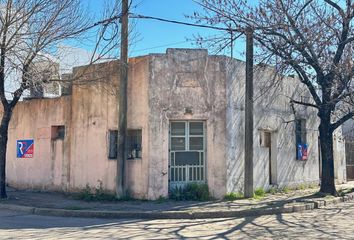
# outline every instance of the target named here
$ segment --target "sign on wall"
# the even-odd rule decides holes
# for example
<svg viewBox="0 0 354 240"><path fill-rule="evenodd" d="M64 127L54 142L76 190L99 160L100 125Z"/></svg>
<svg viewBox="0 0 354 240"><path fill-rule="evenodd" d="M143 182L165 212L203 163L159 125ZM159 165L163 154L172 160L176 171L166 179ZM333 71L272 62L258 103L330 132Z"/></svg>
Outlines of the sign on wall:
<svg viewBox="0 0 354 240"><path fill-rule="evenodd" d="M33 158L34 150L34 141L33 139L31 140L17 140L17 158Z"/></svg>

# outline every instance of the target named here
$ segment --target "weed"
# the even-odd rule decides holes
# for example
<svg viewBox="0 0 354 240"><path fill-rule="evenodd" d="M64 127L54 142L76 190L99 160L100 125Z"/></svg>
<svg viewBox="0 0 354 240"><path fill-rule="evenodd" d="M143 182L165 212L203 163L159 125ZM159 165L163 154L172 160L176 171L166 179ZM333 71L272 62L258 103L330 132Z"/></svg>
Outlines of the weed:
<svg viewBox="0 0 354 240"><path fill-rule="evenodd" d="M265 190L262 188L256 188L254 192L254 198L257 199L263 198L265 195Z"/></svg>
<svg viewBox="0 0 354 240"><path fill-rule="evenodd" d="M161 195L159 197L155 202L155 203L159 204L163 203L167 201L167 198Z"/></svg>
<svg viewBox="0 0 354 240"><path fill-rule="evenodd" d="M244 198L243 194L239 192L229 192L231 193L227 193L224 197L224 199L228 201L232 201Z"/></svg>
<svg viewBox="0 0 354 240"><path fill-rule="evenodd" d="M89 184L86 184L85 188L74 197L81 200L90 201L92 200L92 195L93 197L91 186L90 188Z"/></svg>
<svg viewBox="0 0 354 240"><path fill-rule="evenodd" d="M347 189L342 189L338 190L338 196L342 196L341 197L346 195L347 194L352 192L354 190L351 188Z"/></svg>
<svg viewBox="0 0 354 240"><path fill-rule="evenodd" d="M131 196L130 194L126 193L126 194L122 196L119 198L117 198L117 200L122 201L130 201L137 200L132 197Z"/></svg>
<svg viewBox="0 0 354 240"><path fill-rule="evenodd" d="M188 199L193 200L206 201L210 199L209 190L208 185L207 184L189 183L191 184L187 184L185 191L186 195Z"/></svg>
<svg viewBox="0 0 354 240"><path fill-rule="evenodd" d="M286 186L282 188L281 191L281 192L286 194L290 192L290 191L289 187Z"/></svg>
<svg viewBox="0 0 354 240"><path fill-rule="evenodd" d="M305 184L299 184L296 188L296 190L305 190L307 188Z"/></svg>
<svg viewBox="0 0 354 240"><path fill-rule="evenodd" d="M271 187L268 191L269 193L273 195L279 192L278 188L274 187Z"/></svg>
<svg viewBox="0 0 354 240"><path fill-rule="evenodd" d="M308 188L313 189L318 188L318 184L316 183L311 183L313 184L309 184L308 187Z"/></svg>
<svg viewBox="0 0 354 240"><path fill-rule="evenodd" d="M342 197L345 196L346 192L347 191L340 190L337 192L338 196Z"/></svg>
<svg viewBox="0 0 354 240"><path fill-rule="evenodd" d="M175 188L171 189L169 194L169 198L175 200L180 201L184 200L184 190L182 186L176 186Z"/></svg>
<svg viewBox="0 0 354 240"><path fill-rule="evenodd" d="M189 183L185 186L182 186L176 187L170 191L170 196L169 194L170 199L177 200L188 200L201 201L205 201L210 200L210 196L208 186L207 184L193 183Z"/></svg>
<svg viewBox="0 0 354 240"><path fill-rule="evenodd" d="M98 180L99 185L98 186L93 188L88 184L86 184L85 188L78 194L76 198L81 200L88 201L112 201L116 200L116 198L114 194L107 193L103 188L103 186L102 181Z"/></svg>

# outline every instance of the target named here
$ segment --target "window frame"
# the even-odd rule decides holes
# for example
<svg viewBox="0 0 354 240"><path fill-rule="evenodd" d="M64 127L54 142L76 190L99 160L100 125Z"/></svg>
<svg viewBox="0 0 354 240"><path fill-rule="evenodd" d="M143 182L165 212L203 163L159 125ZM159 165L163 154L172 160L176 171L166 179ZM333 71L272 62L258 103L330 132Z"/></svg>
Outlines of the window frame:
<svg viewBox="0 0 354 240"><path fill-rule="evenodd" d="M127 129L127 133L126 137L127 141L126 142L126 160L138 160L142 159L143 147L142 145L143 141L143 132L142 128L136 128L132 129ZM131 144L130 143L132 142L130 138L133 138L131 137L138 138L140 142L140 149L138 148L131 148ZM134 157L130 157L129 151L130 152L134 151L132 150L139 151L140 151L140 154L136 152ZM134 135L130 135L130 132L137 132L140 134Z"/></svg>
<svg viewBox="0 0 354 240"><path fill-rule="evenodd" d="M169 131L170 133L169 150L172 151L204 151L204 153L206 148L205 146L206 142L206 138L205 133L206 132L205 125L205 121L198 120L186 121L181 120L181 121L175 120L177 121L171 121L170 123L170 127ZM172 135L172 124L175 123L184 123L185 131L184 130L185 135ZM202 123L203 129L203 134L193 135L190 134L190 123ZM184 138L185 143L183 144L185 145L183 150L181 149L172 149L172 139L175 138ZM190 149L190 139L193 138L202 138L202 149Z"/></svg>
<svg viewBox="0 0 354 240"><path fill-rule="evenodd" d="M302 118L298 118L296 119L295 120L295 138L296 146L299 144L307 144L307 129L306 127L307 123L306 119Z"/></svg>
<svg viewBox="0 0 354 240"><path fill-rule="evenodd" d="M109 160L117 160L118 156L118 130L116 129L109 129L108 132L108 152L107 156ZM112 133L114 133L115 136L112 137ZM111 150L112 146L113 148L114 146L115 150L113 149ZM111 153L114 152L114 153L112 156ZM113 144L112 142L113 140Z"/></svg>
<svg viewBox="0 0 354 240"><path fill-rule="evenodd" d="M65 138L66 133L66 129L65 125L55 125L51 126L51 140L64 140Z"/></svg>
<svg viewBox="0 0 354 240"><path fill-rule="evenodd" d="M295 155L297 160L307 160L308 150L305 151L307 155L306 154L306 158L303 158L302 155L304 150L303 149L303 145L306 145L307 147L307 127L306 129L307 122L305 118L296 118L295 121L295 128L294 126L295 134L295 147L296 153Z"/></svg>

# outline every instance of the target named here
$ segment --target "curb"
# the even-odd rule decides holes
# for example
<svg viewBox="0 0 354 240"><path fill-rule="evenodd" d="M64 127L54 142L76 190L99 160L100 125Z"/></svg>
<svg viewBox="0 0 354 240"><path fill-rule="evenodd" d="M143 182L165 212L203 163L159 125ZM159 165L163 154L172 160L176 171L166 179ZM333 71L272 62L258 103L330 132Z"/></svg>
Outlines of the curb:
<svg viewBox="0 0 354 240"><path fill-rule="evenodd" d="M134 211L107 211L85 210L74 210L32 207L20 205L8 204L0 203L0 209L24 212L30 214L49 216L66 217L97 218L136 219L199 219L222 218L235 218L256 217L264 215L269 215L307 211L321 208L327 206L337 204L343 202L354 201L354 193L350 193L345 196L331 199L311 200L293 203L293 205L286 205L282 207L251 209L239 211L182 211L148 211L144 212Z"/></svg>
<svg viewBox="0 0 354 240"><path fill-rule="evenodd" d="M353 201L354 199L354 192L352 193L346 194L345 196L332 198L333 199L328 199L314 200L315 207L316 209L332 205L337 204L342 202L346 202Z"/></svg>

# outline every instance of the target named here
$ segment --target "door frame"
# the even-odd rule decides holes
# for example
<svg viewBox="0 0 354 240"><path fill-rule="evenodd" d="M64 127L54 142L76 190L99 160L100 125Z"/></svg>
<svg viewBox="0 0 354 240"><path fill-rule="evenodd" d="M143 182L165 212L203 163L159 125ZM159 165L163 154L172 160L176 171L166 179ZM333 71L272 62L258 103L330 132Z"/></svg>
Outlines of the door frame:
<svg viewBox="0 0 354 240"><path fill-rule="evenodd" d="M169 191L176 187L181 187L185 185L190 182L207 183L207 151L206 124L206 120L169 120L169 131L168 136L169 140L168 159L168 187ZM199 162L202 162L202 164L196 165L189 165L187 164L177 168L183 169L177 171L182 171L182 181L172 181L174 177L175 179L176 173L172 163L172 155L177 152L199 152ZM171 131L171 124L175 122L183 122L185 125L185 135L178 135L172 136ZM203 137L203 150L190 150L190 138L194 137ZM203 135L190 135L190 123L193 122L203 123ZM172 137L180 138L184 137L185 141L185 146L184 150L172 150ZM193 173L196 173L198 180L193 180L195 179L190 180L191 177L190 174L192 170L192 179L193 177ZM185 179L183 182L183 177ZM174 174L171 172L174 171Z"/></svg>

